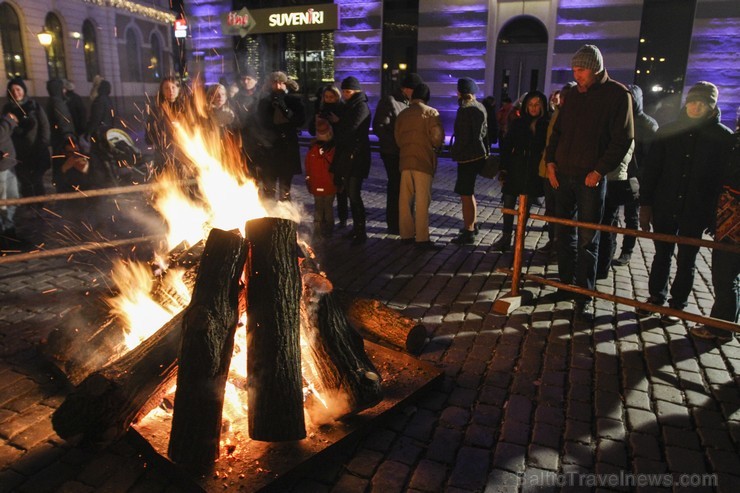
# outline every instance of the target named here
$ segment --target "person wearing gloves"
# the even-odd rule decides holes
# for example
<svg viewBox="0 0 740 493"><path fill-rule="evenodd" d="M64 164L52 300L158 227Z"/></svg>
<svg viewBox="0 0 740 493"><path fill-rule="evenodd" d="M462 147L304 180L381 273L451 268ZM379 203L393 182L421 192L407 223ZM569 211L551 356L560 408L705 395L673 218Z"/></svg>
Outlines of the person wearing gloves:
<svg viewBox="0 0 740 493"><path fill-rule="evenodd" d="M600 49L593 45L583 45L573 56L571 62L576 87L568 92L566 104L561 107L546 149L547 176L556 196L556 215L560 218L595 224L601 223L606 191L606 175L620 165L634 143L634 128L631 98L627 87L609 78ZM600 236L597 230L560 225L556 229L558 248L558 269L561 282L591 290L595 289L597 260ZM574 299L576 318L589 322L594 318L594 301L587 295L573 295L564 289L547 296L552 301Z"/></svg>
<svg viewBox="0 0 740 493"><path fill-rule="evenodd" d="M444 142L444 131L438 111L427 104L430 98L430 90L426 84L420 82L412 92L410 106L399 114L395 124L395 139L400 149L401 186L399 195L400 227L401 242L410 244L414 242L417 249L436 250L442 247L429 240L429 207L431 202L432 184L437 165L437 150Z"/></svg>
<svg viewBox="0 0 740 493"><path fill-rule="evenodd" d="M689 89L685 104L677 120L660 128L651 147L640 185L640 225L643 230L692 238L701 238L704 232L714 223L715 209L721 186L723 168L728 161L733 141L731 130L720 123L720 114L717 106L718 88L710 82L700 81ZM676 273L670 289L669 307L682 310L687 306L694 280L696 257L700 247L680 244L678 248ZM672 260L675 244L655 240L655 252L649 278L649 303L662 306L668 298L668 287ZM665 321L676 322L681 319L674 316L664 316ZM642 316L651 315L649 310L637 310Z"/></svg>
<svg viewBox="0 0 740 493"><path fill-rule="evenodd" d="M372 123L373 130L379 141L381 158L387 173L386 200L386 221L388 234L399 234L399 200L401 173L399 167L400 151L394 135L395 125L399 113L409 107L409 102L414 89L424 81L417 73L409 73L402 79L400 89L393 94L384 97L379 100Z"/></svg>
<svg viewBox="0 0 740 493"><path fill-rule="evenodd" d="M454 124L453 140L450 151L452 159L458 163L457 176L454 190L461 198L463 225L458 235L452 242L458 244L473 244L478 230L476 222L477 214L477 207L474 192L476 178L483 166L488 153L487 126L487 113L485 107L475 98L479 88L471 78L460 78L457 85L458 99L458 108Z"/></svg>

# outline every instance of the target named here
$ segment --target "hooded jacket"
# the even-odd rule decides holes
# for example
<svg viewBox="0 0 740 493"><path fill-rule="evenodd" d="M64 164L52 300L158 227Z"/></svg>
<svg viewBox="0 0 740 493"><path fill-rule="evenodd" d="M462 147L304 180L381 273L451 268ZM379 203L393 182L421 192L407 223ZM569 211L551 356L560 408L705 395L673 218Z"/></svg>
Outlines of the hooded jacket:
<svg viewBox="0 0 740 493"><path fill-rule="evenodd" d="M660 128L651 147L646 164L642 170L642 179L640 185L640 203L644 206L652 206L654 223L657 232L673 225L678 227L679 234L698 237L713 223L715 212L714 208L720 188L723 172L728 161L733 140L731 131L721 123L718 109L703 119L689 119L684 106L677 120Z"/></svg>
<svg viewBox="0 0 740 493"><path fill-rule="evenodd" d="M399 146L395 138L394 133L395 125L400 112L409 107L409 102L400 89L396 93L384 97L379 100L372 123L373 133L378 137L379 141L380 152L386 154L393 154L398 155L400 151Z"/></svg>
<svg viewBox="0 0 740 493"><path fill-rule="evenodd" d="M526 194L532 196L539 196L543 195L542 179L539 175L539 164L545 148L550 117L547 108L547 97L539 91L531 91L525 97L522 104L522 111L521 116L510 124L509 129L501 144L501 169L505 174L505 180L502 190L504 194L513 195ZM536 98L540 100L541 108L540 116L536 118L531 116L527 110L527 106L531 100Z"/></svg>
<svg viewBox="0 0 740 493"><path fill-rule="evenodd" d="M111 92L111 84L108 80L103 80L99 83L97 96L92 103L90 114L90 118L87 127L87 133L93 137L100 129L106 130L112 127L114 123L113 106L110 96Z"/></svg>
<svg viewBox="0 0 740 493"><path fill-rule="evenodd" d="M12 134L18 124L10 117L4 114L0 119L0 171L4 171L15 167L16 163L16 154L12 139Z"/></svg>
<svg viewBox="0 0 740 493"><path fill-rule="evenodd" d="M47 82L47 91L49 95L49 99L47 105L47 111L51 132L51 145L54 153L57 154L63 151L67 139L75 136L75 131L71 113L63 96L63 81L60 79L52 79Z"/></svg>
<svg viewBox="0 0 740 493"><path fill-rule="evenodd" d="M647 158L651 144L659 127L657 120L643 112L643 93L640 87L636 85L630 85L628 88L632 96L632 102L635 131L635 143L634 158L630 166L629 175L634 176L638 175L640 166L642 166Z"/></svg>

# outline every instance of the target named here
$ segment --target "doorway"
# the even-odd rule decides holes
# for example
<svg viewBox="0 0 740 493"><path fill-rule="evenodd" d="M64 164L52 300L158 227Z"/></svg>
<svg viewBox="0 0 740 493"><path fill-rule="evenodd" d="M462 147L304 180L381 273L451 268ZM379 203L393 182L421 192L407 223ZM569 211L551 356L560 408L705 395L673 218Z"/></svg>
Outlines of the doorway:
<svg viewBox="0 0 740 493"><path fill-rule="evenodd" d="M534 90L544 91L545 75L547 60L547 51L548 35L545 26L536 18L529 16L520 16L511 20L502 28L497 43L496 60L493 85L494 91L500 101L509 96L514 102L524 93Z"/></svg>

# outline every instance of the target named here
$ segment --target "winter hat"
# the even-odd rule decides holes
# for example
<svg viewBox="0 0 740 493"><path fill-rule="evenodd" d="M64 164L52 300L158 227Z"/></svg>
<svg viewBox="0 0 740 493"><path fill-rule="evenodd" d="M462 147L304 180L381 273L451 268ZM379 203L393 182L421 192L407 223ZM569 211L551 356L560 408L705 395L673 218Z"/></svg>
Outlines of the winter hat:
<svg viewBox="0 0 740 493"><path fill-rule="evenodd" d="M423 83L423 79L416 73L410 73L405 76L401 82L401 87L406 88L415 89L419 84Z"/></svg>
<svg viewBox="0 0 740 493"><path fill-rule="evenodd" d="M276 82L287 83L288 81L288 75L281 71L275 71L270 74L269 79L270 82Z"/></svg>
<svg viewBox="0 0 740 493"><path fill-rule="evenodd" d="M63 79L63 87L68 91L73 91L75 90L75 86L73 82L72 82L67 79Z"/></svg>
<svg viewBox="0 0 740 493"><path fill-rule="evenodd" d="M10 79L7 85L7 90L9 94L10 90L10 89L12 85L16 85L21 87L22 88L24 92L24 96L27 95L27 87L25 83L22 78L18 77L17 77Z"/></svg>
<svg viewBox="0 0 740 493"><path fill-rule="evenodd" d="M478 91L478 87L476 83L473 79L465 77L458 80L457 87L458 92L463 95L468 94L475 95Z"/></svg>
<svg viewBox="0 0 740 493"><path fill-rule="evenodd" d="M353 76L349 76L342 80L341 89L344 90L346 89L360 91L361 87L359 82L357 78Z"/></svg>
<svg viewBox="0 0 740 493"><path fill-rule="evenodd" d="M599 49L593 45L586 44L579 49L572 58L571 63L571 67L578 67L586 69L591 69L596 74L604 71L604 63L602 55Z"/></svg>
<svg viewBox="0 0 740 493"><path fill-rule="evenodd" d="M412 99L421 99L425 103L429 102L430 96L430 87L423 83L419 83L414 89L412 95Z"/></svg>
<svg viewBox="0 0 740 493"><path fill-rule="evenodd" d="M717 104L718 94L718 88L712 83L704 81L700 81L691 87L686 98L686 103L697 101L701 101L708 105L710 108L715 109Z"/></svg>

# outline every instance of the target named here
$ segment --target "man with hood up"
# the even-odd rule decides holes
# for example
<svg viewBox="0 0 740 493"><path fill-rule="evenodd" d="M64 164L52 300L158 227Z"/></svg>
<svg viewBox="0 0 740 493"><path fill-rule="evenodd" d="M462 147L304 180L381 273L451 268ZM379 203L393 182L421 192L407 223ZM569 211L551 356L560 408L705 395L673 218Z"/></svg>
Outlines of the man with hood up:
<svg viewBox="0 0 740 493"><path fill-rule="evenodd" d="M715 218L715 208L721 187L724 165L728 162L733 141L731 130L720 123L720 114L717 106L718 88L710 82L700 81L689 90L684 107L677 120L660 128L651 147L642 175L640 201L640 227L648 232L652 228L658 233L695 238L701 238L705 230L711 227ZM682 310L687 306L695 275L695 261L700 247L689 245L678 245L676 274L670 289L669 307ZM655 241L655 252L649 278L649 303L662 306L667 300L672 256L676 246L672 243ZM681 319L674 316L664 316L665 321L676 322ZM641 315L649 315L650 311L638 310Z"/></svg>
<svg viewBox="0 0 740 493"><path fill-rule="evenodd" d="M12 113L19 122L13 133L13 142L16 152L17 163L16 172L20 186L22 196L27 197L45 194L43 175L51 167L51 156L49 150L51 136L49 122L46 112L35 100L28 98L25 82L20 78L13 78L8 83L7 88L8 102L3 106L2 114Z"/></svg>
<svg viewBox="0 0 740 493"><path fill-rule="evenodd" d="M114 117L113 105L110 97L111 91L111 85L109 81L102 79L99 84L96 97L92 102L90 113L90 117L88 121L86 132L90 137L97 137L97 132L102 129L106 130L113 127Z"/></svg>
<svg viewBox="0 0 740 493"><path fill-rule="evenodd" d="M557 216L566 219L576 219L581 222L599 224L602 218L606 189L605 175L618 167L633 145L634 127L630 93L625 86L609 78L600 49L593 45L583 45L570 60L577 87L570 91L555 123L546 150L548 180L555 191ZM595 290L597 260L600 236L597 230L558 225L556 229L558 242L558 266L560 281L590 290ZM552 295L553 301L575 299L576 318L591 322L594 316L594 303L590 296L574 295L566 291L558 291Z"/></svg>
<svg viewBox="0 0 740 493"><path fill-rule="evenodd" d="M402 79L400 89L393 94L384 97L379 100L372 123L373 131L379 140L381 158L387 173L386 200L386 222L389 234L399 235L399 200L401 173L399 169L400 151L394 136L395 124L399 113L409 107L411 96L415 88L424 81L417 73L410 73Z"/></svg>
<svg viewBox="0 0 740 493"><path fill-rule="evenodd" d="M75 130L75 134L79 136L85 132L87 120L87 111L80 95L75 92L75 84L65 78L63 81L64 87L64 97L71 114L73 123Z"/></svg>

